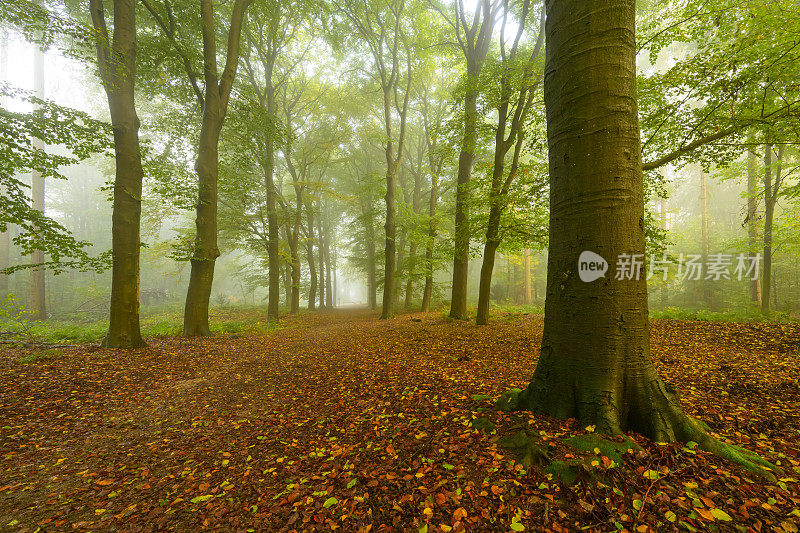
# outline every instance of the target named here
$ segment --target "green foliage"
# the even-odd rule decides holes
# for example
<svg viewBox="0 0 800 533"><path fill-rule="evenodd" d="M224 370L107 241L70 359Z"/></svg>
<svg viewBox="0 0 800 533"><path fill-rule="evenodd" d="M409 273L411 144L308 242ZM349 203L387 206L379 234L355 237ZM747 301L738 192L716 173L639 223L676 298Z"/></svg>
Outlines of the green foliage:
<svg viewBox="0 0 800 533"><path fill-rule="evenodd" d="M34 250L44 250L52 259L45 263L50 270L61 272L69 268L101 271L109 266L110 258L108 252L93 257L86 249L91 243L77 240L64 226L31 207L28 193L29 185L20 180L19 173L36 171L46 178L66 179L62 172L63 167L80 162L95 154L108 152L112 146L110 126L106 123L92 118L85 113L58 105L51 101L39 99L29 92L14 88L0 82L0 97L9 97L32 104L37 108L31 112L15 112L0 107L0 135L3 139L0 149L0 189L4 190L0 198L0 231L6 232L10 223L20 227L20 232L14 239L14 244L20 247L20 255L28 255ZM65 150L39 150L32 139L37 139L47 145L63 146ZM3 270L7 274L34 265L18 264Z"/></svg>

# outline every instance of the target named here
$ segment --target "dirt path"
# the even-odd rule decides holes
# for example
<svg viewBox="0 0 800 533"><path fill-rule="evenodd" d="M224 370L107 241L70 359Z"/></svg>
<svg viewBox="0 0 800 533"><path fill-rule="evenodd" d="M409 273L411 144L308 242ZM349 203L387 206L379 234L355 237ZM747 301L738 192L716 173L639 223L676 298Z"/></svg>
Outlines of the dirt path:
<svg viewBox="0 0 800 533"><path fill-rule="evenodd" d="M615 524L665 530L682 521L693 527L770 524L790 531L800 499L797 483L800 438L799 327L664 321L653 323L653 351L664 375L681 390L687 409L727 436L787 466L786 480L775 486L742 483L748 477L736 468L684 447L647 445L647 452L616 467L620 495L609 485L566 488L516 463L495 441L498 436L518 431L522 423L533 427L556 456L567 454L557 437L584 431L577 424L494 412L488 399L511 387L525 385L533 370L542 323L541 316L505 316L486 328L447 320L439 313L408 315L381 322L365 310L314 313L286 320L286 328L267 334L226 335L207 339L155 338L148 348L131 352L91 348L66 350L57 358L20 364L21 351L0 351L0 526L12 530L163 529L193 531L203 527L234 531L327 530L416 531L427 522L430 530L508 531L511 524L522 523L529 530L572 530L577 523L615 531ZM652 480L641 475L659 465L670 473L647 497L644 513L636 509ZM472 429L470 422L484 416L497 426L496 433ZM716 508L725 510L731 521L710 514Z"/></svg>

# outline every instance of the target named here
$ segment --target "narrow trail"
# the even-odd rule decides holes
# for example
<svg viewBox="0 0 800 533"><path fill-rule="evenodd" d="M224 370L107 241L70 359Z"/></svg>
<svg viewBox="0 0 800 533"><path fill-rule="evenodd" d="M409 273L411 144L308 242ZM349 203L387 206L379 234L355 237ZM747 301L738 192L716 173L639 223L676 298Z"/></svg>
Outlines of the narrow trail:
<svg viewBox="0 0 800 533"><path fill-rule="evenodd" d="M152 337L147 348L130 352L92 347L64 349L56 358L22 364L22 350L0 350L0 526L15 531L131 530L312 531L415 531L427 523L430 531L507 531L513 522L535 531L565 531L590 523L602 530L615 530L614 522L667 531L681 520L702 530L706 522L729 526L709 510L719 508L748 526L798 520L790 513L799 506L800 430L799 352L800 326L654 321L652 349L662 374L681 390L686 409L724 435L788 467L787 479L776 487L744 482L748 475L714 457L675 445L659 446L642 441L646 451L630 457L612 473L618 484L567 489L533 470L527 471L495 441L524 427L534 428L555 458L574 455L559 438L585 431L573 421L555 421L522 413L509 415L491 409L491 399L510 387L526 385L535 365L543 317L500 314L487 328L448 320L440 313L408 314L384 322L365 309L351 309L311 313L283 319L282 328L269 333L224 335L200 339ZM642 473L659 467L672 473L653 492ZM474 429L477 418L496 425L496 431ZM647 499L646 511L637 515L635 502Z"/></svg>

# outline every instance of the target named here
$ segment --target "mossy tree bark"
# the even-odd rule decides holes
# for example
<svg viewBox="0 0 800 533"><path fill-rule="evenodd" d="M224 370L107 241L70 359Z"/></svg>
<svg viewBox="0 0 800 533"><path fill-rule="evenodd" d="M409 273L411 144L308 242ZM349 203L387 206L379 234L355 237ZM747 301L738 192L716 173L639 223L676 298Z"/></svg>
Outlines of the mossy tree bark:
<svg viewBox="0 0 800 533"><path fill-rule="evenodd" d="M600 3L577 0L547 0L545 97L549 151L550 191L550 240L544 328L539 361L530 384L513 402L518 406L559 418L573 417L610 435L634 430L656 441L695 441L708 450L768 475L769 462L711 438L699 423L683 413L676 392L659 378L650 358L647 289L645 275L635 279L615 279L613 272L590 283L578 278L578 256L586 249L602 255L614 267L618 254L643 254L645 249L643 180L636 96L635 46L635 0L611 0Z"/></svg>
<svg viewBox="0 0 800 533"><path fill-rule="evenodd" d="M139 122L134 103L134 89L136 69L136 24L134 0L114 0L113 27L113 40L109 40L102 0L90 0L90 11L94 28L98 33L99 39L96 47L100 77L103 82L109 106L115 145L115 174L112 219L112 283L109 330L103 341L103 346L115 348L132 348L145 345L140 331L139 312L139 273L141 200L143 172L138 134Z"/></svg>

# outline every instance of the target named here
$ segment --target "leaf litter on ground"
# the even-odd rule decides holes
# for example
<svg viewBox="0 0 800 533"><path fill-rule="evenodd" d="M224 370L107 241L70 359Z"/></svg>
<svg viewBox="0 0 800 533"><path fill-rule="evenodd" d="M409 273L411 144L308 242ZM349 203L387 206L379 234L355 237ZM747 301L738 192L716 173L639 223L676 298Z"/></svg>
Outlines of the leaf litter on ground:
<svg viewBox="0 0 800 533"><path fill-rule="evenodd" d="M15 531L127 530L132 531L219 529L229 531L618 531L797 531L800 524L800 388L800 326L793 324L754 324L655 320L652 324L652 351L662 376L680 390L684 408L724 440L756 452L785 470L773 484L686 443L652 443L637 435L604 439L574 421L498 411L493 403L506 389L525 387L534 369L542 326L542 316L510 316L484 327L447 320L435 313L406 315L382 322L366 311L328 311L285 318L283 328L272 332L196 339L153 337L148 348L133 351L80 348L63 349L57 357L37 358L22 349L5 348L0 354L0 520L0 527Z"/></svg>

